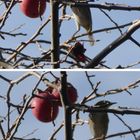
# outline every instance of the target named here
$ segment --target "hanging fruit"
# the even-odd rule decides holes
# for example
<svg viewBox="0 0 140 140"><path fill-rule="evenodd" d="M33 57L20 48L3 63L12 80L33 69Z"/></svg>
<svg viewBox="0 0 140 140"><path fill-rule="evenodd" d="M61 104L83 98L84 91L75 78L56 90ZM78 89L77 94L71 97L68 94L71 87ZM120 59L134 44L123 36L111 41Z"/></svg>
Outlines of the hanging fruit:
<svg viewBox="0 0 140 140"><path fill-rule="evenodd" d="M77 101L78 96L76 88L71 84L69 83L67 83L67 97L70 103L73 104ZM49 87L44 91L49 91L55 98L56 102L59 106L63 106L62 105L60 97L61 87L60 81L56 81L55 84L57 84L58 88L59 89L55 89L54 87L54 89L50 87Z"/></svg>
<svg viewBox="0 0 140 140"><path fill-rule="evenodd" d="M25 15L31 18L34 18L41 17L41 15L43 15L45 11L46 7L46 0L21 0L20 4L20 8L21 10L24 14Z"/></svg>
<svg viewBox="0 0 140 140"><path fill-rule="evenodd" d="M50 122L55 120L58 114L59 110L58 104L55 101L55 96L52 94L51 94L48 92L39 91L36 97L33 97L33 98L31 102L31 106L33 115L40 121L45 122Z"/></svg>

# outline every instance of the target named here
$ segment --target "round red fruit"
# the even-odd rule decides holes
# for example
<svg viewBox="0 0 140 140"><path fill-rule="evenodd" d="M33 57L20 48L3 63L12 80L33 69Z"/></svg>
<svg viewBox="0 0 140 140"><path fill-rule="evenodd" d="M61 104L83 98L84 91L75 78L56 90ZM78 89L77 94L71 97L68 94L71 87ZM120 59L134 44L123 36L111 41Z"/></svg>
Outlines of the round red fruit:
<svg viewBox="0 0 140 140"><path fill-rule="evenodd" d="M76 87L74 87L70 84L68 82L67 91L67 96L70 103L72 104L76 102L78 97L77 90L74 88ZM56 89L55 88L52 92L52 93L55 97L59 106L63 106L62 105L60 97L60 91Z"/></svg>
<svg viewBox="0 0 140 140"><path fill-rule="evenodd" d="M50 122L55 120L58 114L59 110L58 105L56 104L54 95L47 93L49 92L44 92L42 93L38 93L37 96L33 97L32 101L31 102L31 106L33 115L40 121L45 122Z"/></svg>
<svg viewBox="0 0 140 140"><path fill-rule="evenodd" d="M20 7L21 11L27 16L31 18L36 18L41 16L45 12L46 6L46 0L21 0Z"/></svg>

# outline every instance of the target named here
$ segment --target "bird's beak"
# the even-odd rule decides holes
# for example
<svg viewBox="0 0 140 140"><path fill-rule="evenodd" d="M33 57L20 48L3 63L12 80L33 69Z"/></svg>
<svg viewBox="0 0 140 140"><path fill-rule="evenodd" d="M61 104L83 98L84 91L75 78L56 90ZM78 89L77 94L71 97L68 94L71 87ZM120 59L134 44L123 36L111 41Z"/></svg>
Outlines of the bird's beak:
<svg viewBox="0 0 140 140"><path fill-rule="evenodd" d="M117 102L112 102L111 105L117 104Z"/></svg>

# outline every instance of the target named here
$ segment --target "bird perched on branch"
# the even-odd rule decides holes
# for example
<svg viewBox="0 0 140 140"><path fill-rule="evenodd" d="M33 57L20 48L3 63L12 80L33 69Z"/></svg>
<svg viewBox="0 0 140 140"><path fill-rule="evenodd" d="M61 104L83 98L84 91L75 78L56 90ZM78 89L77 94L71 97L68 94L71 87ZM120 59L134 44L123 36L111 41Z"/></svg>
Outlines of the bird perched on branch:
<svg viewBox="0 0 140 140"><path fill-rule="evenodd" d="M101 140L105 140L105 138L104 138L106 135L108 130L109 118L107 112L91 112L93 113L89 113L89 126L92 134L95 140L96 139ZM101 101L100 101L94 105L96 106L94 107L99 108L106 109L110 107L112 105L116 103L114 102L112 102L105 100Z"/></svg>
<svg viewBox="0 0 140 140"><path fill-rule="evenodd" d="M94 38L93 37L91 31L92 33L92 20L90 8L86 6L78 6L80 7L71 6L72 12L73 12L73 16L74 16L77 27L77 30L74 35L78 32L79 32L80 28L81 25L86 31L87 31L89 40L91 45L93 46L95 42ZM82 2L87 4L89 3L87 2Z"/></svg>

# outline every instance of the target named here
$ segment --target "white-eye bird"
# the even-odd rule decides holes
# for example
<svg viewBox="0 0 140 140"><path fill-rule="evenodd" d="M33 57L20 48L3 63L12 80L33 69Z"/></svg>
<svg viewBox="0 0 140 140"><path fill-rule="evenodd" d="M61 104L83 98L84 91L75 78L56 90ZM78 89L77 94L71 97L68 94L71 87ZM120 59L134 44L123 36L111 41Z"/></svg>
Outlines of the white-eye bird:
<svg viewBox="0 0 140 140"><path fill-rule="evenodd" d="M89 126L92 134L95 140L97 137L97 140L105 140L105 136L107 135L109 120L109 118L107 112L91 112L93 113L89 113ZM96 103L94 107L99 108L105 109L110 107L112 105L116 103L114 102L112 102L105 100L101 101L98 101L100 102Z"/></svg>
<svg viewBox="0 0 140 140"><path fill-rule="evenodd" d="M93 36L91 32L92 32L92 20L90 8L86 6L84 7L85 6L74 7L76 6L71 6L71 7L73 14L74 17L76 22L77 28L77 30L75 34L74 35L78 32L79 32L80 28L81 25L86 31L87 31L89 40L92 47L95 43L95 41ZM83 2L86 3L88 4L88 2Z"/></svg>

